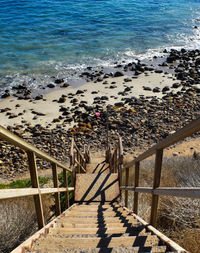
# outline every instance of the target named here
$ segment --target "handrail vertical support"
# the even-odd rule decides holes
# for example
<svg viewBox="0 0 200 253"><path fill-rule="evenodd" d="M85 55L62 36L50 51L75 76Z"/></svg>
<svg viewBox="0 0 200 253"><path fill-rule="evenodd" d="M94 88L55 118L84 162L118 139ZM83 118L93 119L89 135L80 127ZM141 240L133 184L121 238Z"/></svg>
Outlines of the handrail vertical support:
<svg viewBox="0 0 200 253"><path fill-rule="evenodd" d="M78 168L78 173L81 173L81 169L80 164L81 163L80 159L80 155L78 151L77 151L76 155L77 153L77 160L79 164L77 164Z"/></svg>
<svg viewBox="0 0 200 253"><path fill-rule="evenodd" d="M64 168L63 170L63 174L64 186L66 188L65 197L65 204L67 210L69 207L69 198L68 187L68 183L67 172Z"/></svg>
<svg viewBox="0 0 200 253"><path fill-rule="evenodd" d="M35 157L35 153L31 151L27 151L28 161L30 173L32 187L34 188L38 188L38 192L39 194L33 196L34 200L35 207L37 219L39 229L45 226L43 210L42 202L39 185L37 169L36 161Z"/></svg>
<svg viewBox="0 0 200 253"><path fill-rule="evenodd" d="M125 185L126 186L128 186L129 180L129 169L130 168L126 169ZM125 206L128 207L128 190L125 190Z"/></svg>
<svg viewBox="0 0 200 253"><path fill-rule="evenodd" d="M52 167L53 179L53 183L55 188L58 188L59 187L58 183L58 179L57 166L55 163L52 163ZM55 198L56 214L57 216L61 214L61 210L60 199L60 193L58 192L56 193L55 194Z"/></svg>
<svg viewBox="0 0 200 253"><path fill-rule="evenodd" d="M139 186L139 173L140 163L141 162L137 161L135 163L135 182L134 186L135 188ZM133 210L135 214L138 214L138 192L134 192L134 203Z"/></svg>
<svg viewBox="0 0 200 253"><path fill-rule="evenodd" d="M163 153L163 149L157 149L156 152L155 163L154 176L153 189L155 189L159 187L160 185L161 172L162 168ZM152 194L152 199L151 212L150 223L152 226L156 226L157 212L158 207L159 195L156 195Z"/></svg>
<svg viewBox="0 0 200 253"><path fill-rule="evenodd" d="M75 185L75 174L76 174L74 166L75 164L75 159L73 151L70 156L70 167L72 168L71 179L71 186L74 187ZM73 196L73 202L74 200L75 195L74 197L75 194L75 191L72 192Z"/></svg>

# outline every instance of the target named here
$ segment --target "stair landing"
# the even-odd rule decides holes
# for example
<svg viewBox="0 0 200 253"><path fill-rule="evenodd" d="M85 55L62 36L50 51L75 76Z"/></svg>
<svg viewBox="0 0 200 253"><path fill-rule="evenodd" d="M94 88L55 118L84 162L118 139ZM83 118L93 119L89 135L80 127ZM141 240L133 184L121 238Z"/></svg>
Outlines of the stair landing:
<svg viewBox="0 0 200 253"><path fill-rule="evenodd" d="M101 173L103 174L89 174L85 173L87 174L77 174L76 176L75 193L75 200L76 202L93 201L105 202L106 201L113 201L117 199L120 195L119 187L118 174L116 173L111 174L111 173L107 174Z"/></svg>

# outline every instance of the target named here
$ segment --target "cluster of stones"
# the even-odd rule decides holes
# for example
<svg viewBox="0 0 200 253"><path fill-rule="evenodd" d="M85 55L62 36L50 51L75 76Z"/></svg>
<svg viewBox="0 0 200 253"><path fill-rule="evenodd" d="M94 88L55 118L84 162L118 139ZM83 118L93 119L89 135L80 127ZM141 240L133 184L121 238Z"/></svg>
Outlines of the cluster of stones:
<svg viewBox="0 0 200 253"><path fill-rule="evenodd" d="M164 63L162 63L163 70L156 70L141 63L131 63L124 65L116 65L117 70L114 73L106 74L102 71L93 71L91 67L80 75L88 81L100 82L103 84L107 84L106 78L123 76L125 71L133 71L135 75L131 77L136 79L138 75L146 71L165 72L168 70L173 70L175 77L182 82L174 82L172 87L165 86L161 91L159 88L153 92L161 92L164 94L163 98L141 96L140 98L126 96L131 90L131 86L127 85L125 89L119 93L115 104L108 106L109 102L109 97L105 96L95 96L92 105L88 105L86 101L81 99L84 95L85 90L78 90L75 94L69 93L54 101L60 104L59 116L51 121L58 125L52 129L50 125L43 127L39 124L34 126L24 121L23 124L13 127L8 127L8 129L44 151L49 152L59 160L64 161L69 155L70 141L70 137L74 137L79 146L83 148L83 144L89 144L93 150L105 149L106 145L107 129L109 129L109 135L111 144L115 143L118 134L122 135L125 152L133 153L136 149L144 149L164 138L171 133L199 116L200 108L200 89L198 86L200 78L200 50L187 51L183 49L179 51L175 50L170 51ZM0 177L24 172L27 168L27 162L26 155L23 151L7 145L3 142L0 142ZM29 97L29 88L23 86L16 88L18 95L18 100L22 97ZM54 88L56 84L65 87L69 86L62 79L56 79L54 84L48 85L49 88ZM38 166L44 169L49 168L49 164L38 159ZM12 114L8 108L3 108L0 112L7 113L10 118L19 116ZM65 101L66 97L71 99L71 106L67 107L62 105ZM75 125L66 131L64 127L70 124ZM178 92L171 91L170 88L175 88L181 87ZM35 117L40 116L46 116L34 111ZM128 83L131 79L126 77L123 82ZM116 88L114 82L110 85L110 89ZM42 95L38 95L35 100L43 99ZM151 89L144 85L143 89ZM98 92L93 91L94 94Z"/></svg>

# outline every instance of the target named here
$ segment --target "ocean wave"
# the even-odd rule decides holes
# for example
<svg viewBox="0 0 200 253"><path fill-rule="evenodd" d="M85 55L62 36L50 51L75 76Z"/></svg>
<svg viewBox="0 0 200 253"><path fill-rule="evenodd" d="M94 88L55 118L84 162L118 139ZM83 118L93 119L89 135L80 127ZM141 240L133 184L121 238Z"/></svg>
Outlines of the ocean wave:
<svg viewBox="0 0 200 253"><path fill-rule="evenodd" d="M141 52L128 48L121 51L113 51L107 50L103 58L93 57L87 57L82 56L79 62L73 63L68 64L67 62L54 60L46 61L39 61L37 65L33 71L31 69L24 73L23 71L19 72L15 71L13 73L5 75L1 72L0 81L0 90L10 89L14 86L21 84L25 84L34 89L45 87L56 78L63 78L66 82L71 79L79 79L80 73L84 71L89 66L93 68L93 70L98 70L102 68L108 68L113 67L117 64L125 64L139 60L147 60L152 59L154 56L161 57L168 55L162 51L167 50L168 52L172 49L180 50L182 48L189 50L200 49L200 29L197 25L193 30L191 36L185 36L185 34L177 33L176 37L170 35L166 35L168 40L174 42L169 45L167 44L160 47L149 49L145 51ZM192 21L194 25L195 25L200 23L200 19L196 19Z"/></svg>

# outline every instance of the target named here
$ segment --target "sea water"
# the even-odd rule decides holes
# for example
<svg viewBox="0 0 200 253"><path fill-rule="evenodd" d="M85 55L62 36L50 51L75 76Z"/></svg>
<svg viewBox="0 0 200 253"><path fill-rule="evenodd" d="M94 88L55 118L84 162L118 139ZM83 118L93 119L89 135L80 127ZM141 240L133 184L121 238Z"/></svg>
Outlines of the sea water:
<svg viewBox="0 0 200 253"><path fill-rule="evenodd" d="M200 0L83 0L0 0L0 87L8 86L18 82L22 79L26 82L33 82L37 76L44 77L40 79L45 84L50 76L62 73L66 78L72 69L79 71L87 66L107 66L111 65L116 61L131 61L135 58L142 58L161 53L164 48L200 48Z"/></svg>

